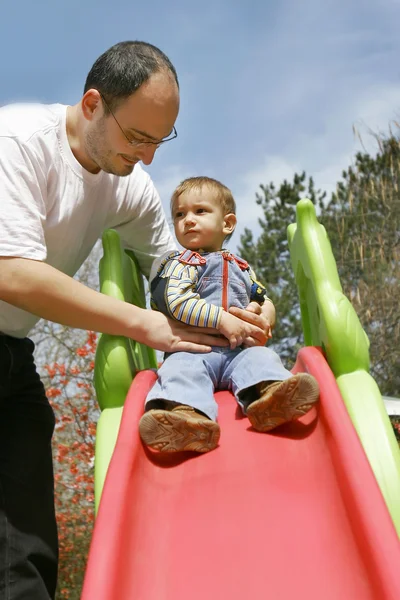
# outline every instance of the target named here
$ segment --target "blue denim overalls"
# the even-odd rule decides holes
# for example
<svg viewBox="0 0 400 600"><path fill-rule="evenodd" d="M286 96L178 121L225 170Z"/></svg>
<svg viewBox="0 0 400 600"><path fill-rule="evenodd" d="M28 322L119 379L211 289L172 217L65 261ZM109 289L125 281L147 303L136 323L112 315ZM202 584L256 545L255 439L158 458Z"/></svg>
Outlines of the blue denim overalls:
<svg viewBox="0 0 400 600"><path fill-rule="evenodd" d="M169 354L158 371L158 379L146 398L146 410L157 406L156 400L166 400L191 406L207 415L211 419L216 420L218 407L214 399L214 390L231 390L243 411L258 397L253 386L264 381L284 381L293 375L285 369L278 355L267 347L238 348L234 350L214 346L210 353L196 353L180 352ZM171 316L166 304L166 279L165 275L169 262L173 260L196 267L198 277L195 290L201 298L226 310L233 305L245 309L251 300L260 301L265 297L265 290L251 278L248 263L226 251L200 254L186 250L180 254L176 253L161 261L155 276L151 282L152 304L165 314Z"/></svg>

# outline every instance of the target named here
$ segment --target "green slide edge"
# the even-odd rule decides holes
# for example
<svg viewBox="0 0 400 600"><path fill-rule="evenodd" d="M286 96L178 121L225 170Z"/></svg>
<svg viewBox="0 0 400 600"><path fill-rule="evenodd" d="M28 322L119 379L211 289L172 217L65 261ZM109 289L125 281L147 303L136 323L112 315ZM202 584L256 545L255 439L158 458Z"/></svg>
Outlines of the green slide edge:
<svg viewBox="0 0 400 600"><path fill-rule="evenodd" d="M298 289L305 342L306 346L320 346L324 350L328 362L334 374L349 414L366 454L384 498L396 529L400 536L400 451L377 384L369 373L369 341L353 307L342 291L336 264L325 228L318 222L314 205L309 199L301 199L296 206L296 223L288 226L288 236L291 259Z"/></svg>
<svg viewBox="0 0 400 600"><path fill-rule="evenodd" d="M94 384L98 403L102 412L97 426L95 460L95 508L97 512L105 479L110 461L114 450L122 416L122 411L126 397L136 372L146 369L157 368L157 362L154 350L127 338L102 334L99 339L95 357ZM109 229L104 232L102 237L103 253L99 266L100 278L100 291L105 294L136 305L142 308L146 307L143 278L140 272L138 264L133 253L123 249L119 235L115 230Z"/></svg>

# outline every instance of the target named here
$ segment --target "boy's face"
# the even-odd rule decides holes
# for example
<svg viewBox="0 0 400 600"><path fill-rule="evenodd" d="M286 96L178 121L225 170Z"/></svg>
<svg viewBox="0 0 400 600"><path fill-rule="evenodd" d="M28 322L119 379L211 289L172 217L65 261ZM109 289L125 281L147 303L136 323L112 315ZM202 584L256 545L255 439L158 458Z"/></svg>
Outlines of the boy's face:
<svg viewBox="0 0 400 600"><path fill-rule="evenodd" d="M236 216L231 213L224 216L221 204L214 191L205 189L188 191L180 195L174 202L172 213L176 238L181 246L190 250L203 250L207 252L212 252L221 250L225 237L233 232L236 224Z"/></svg>

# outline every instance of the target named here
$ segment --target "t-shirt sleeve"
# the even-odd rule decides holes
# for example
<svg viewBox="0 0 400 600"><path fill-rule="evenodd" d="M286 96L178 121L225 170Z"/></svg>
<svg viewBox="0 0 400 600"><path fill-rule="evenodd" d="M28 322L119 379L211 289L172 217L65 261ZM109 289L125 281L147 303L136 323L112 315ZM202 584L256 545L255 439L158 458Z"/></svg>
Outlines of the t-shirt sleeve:
<svg viewBox="0 0 400 600"><path fill-rule="evenodd" d="M172 236L159 195L150 177L148 177L147 182L142 193L135 206L135 211L130 220L124 223L114 227L120 235L123 242L124 247L133 251L138 261L142 273L148 278L153 261L168 252L172 252L178 248Z"/></svg>
<svg viewBox="0 0 400 600"><path fill-rule="evenodd" d="M45 189L43 174L40 167L24 146L16 138L6 137L0 137L0 256L7 257L18 257L43 261L46 259L47 253L43 225L46 218L46 210L44 197Z"/></svg>

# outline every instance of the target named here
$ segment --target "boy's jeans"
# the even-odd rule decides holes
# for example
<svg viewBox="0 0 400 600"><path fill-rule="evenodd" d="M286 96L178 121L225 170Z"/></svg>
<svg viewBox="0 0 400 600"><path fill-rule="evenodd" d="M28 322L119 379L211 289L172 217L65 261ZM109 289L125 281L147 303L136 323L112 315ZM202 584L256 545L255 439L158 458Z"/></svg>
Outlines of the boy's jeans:
<svg viewBox="0 0 400 600"><path fill-rule="evenodd" d="M1 334L0 339L0 600L48 600L54 598L57 576L58 544L54 505L53 474L51 440L55 422L53 411L45 394L44 387L36 371L33 356L34 343L28 339L17 339Z"/></svg>
<svg viewBox="0 0 400 600"><path fill-rule="evenodd" d="M158 371L158 379L148 395L146 401L146 410L157 407L157 400L167 400L191 406L206 414L211 420L216 420L218 408L213 395L215 390L231 390L245 413L248 404L257 398L254 386L259 383L266 381L282 381L292 377L292 373L285 369L278 355L268 347L254 347L252 348L231 350L224 348L214 348L212 352L199 354L183 352L179 352L168 355Z"/></svg>

